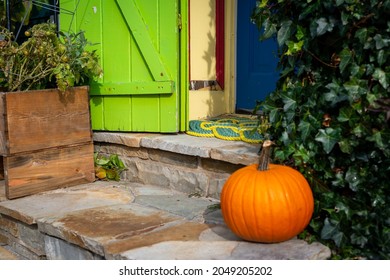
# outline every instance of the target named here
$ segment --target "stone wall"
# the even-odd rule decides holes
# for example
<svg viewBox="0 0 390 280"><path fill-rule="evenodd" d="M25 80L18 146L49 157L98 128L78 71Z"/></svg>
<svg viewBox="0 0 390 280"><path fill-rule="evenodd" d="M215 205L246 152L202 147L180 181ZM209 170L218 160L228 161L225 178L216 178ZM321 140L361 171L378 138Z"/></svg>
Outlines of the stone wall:
<svg viewBox="0 0 390 280"><path fill-rule="evenodd" d="M241 164L235 164L214 159L199 157L201 156L188 155L150 148L138 147L130 147L122 145L99 142L95 142L95 150L105 155L116 154L120 157L128 169L122 173L122 180L165 187L171 189L193 195L206 197L219 198L223 185L228 177L236 170L244 166Z"/></svg>

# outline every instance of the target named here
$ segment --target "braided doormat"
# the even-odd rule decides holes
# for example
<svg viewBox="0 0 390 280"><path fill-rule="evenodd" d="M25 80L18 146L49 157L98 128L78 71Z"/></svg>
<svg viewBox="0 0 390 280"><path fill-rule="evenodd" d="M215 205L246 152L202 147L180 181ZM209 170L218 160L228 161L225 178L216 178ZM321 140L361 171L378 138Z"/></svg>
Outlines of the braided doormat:
<svg viewBox="0 0 390 280"><path fill-rule="evenodd" d="M205 120L191 120L189 123L189 129L186 133L193 136L202 137L214 137L225 140L234 141L243 141L249 143L261 143L263 140L263 136L258 132L256 128L258 123L257 119L249 118L251 117L228 116L222 116L222 117Z"/></svg>

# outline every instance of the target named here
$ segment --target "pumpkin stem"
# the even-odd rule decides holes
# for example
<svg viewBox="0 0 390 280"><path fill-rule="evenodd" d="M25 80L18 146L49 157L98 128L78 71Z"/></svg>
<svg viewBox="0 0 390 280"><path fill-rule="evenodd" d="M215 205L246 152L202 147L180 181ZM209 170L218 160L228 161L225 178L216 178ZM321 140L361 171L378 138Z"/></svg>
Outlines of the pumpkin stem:
<svg viewBox="0 0 390 280"><path fill-rule="evenodd" d="M258 168L259 171L265 171L269 169L269 163L271 147L274 143L273 142L269 140L265 140L262 145L262 149L260 154Z"/></svg>

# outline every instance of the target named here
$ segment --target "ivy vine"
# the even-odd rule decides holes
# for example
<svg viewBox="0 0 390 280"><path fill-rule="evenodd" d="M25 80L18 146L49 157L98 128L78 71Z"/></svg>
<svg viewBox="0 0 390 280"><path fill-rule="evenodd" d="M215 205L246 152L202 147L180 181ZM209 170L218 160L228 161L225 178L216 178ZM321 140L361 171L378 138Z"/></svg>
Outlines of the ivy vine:
<svg viewBox="0 0 390 280"><path fill-rule="evenodd" d="M252 18L262 31L262 41L275 36L279 46L279 58L280 78L275 91L264 101L258 103L256 110L260 108L269 119L270 125L268 132L278 145L273 154L275 161L293 166L301 171L310 182L315 194L316 209L309 227L303 236L311 240L320 240L332 247L335 258L390 259L390 133L389 125L390 117L390 0L262 0L257 2Z"/></svg>

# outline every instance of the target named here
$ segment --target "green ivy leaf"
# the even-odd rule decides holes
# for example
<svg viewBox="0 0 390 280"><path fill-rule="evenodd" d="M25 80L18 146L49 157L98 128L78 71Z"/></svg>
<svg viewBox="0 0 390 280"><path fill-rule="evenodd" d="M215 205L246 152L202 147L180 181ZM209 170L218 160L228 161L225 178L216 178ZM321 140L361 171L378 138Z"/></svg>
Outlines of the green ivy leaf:
<svg viewBox="0 0 390 280"><path fill-rule="evenodd" d="M360 28L362 29L358 29L355 34L355 37L359 39L360 44L365 44L367 42L368 36L368 32L367 28Z"/></svg>
<svg viewBox="0 0 390 280"><path fill-rule="evenodd" d="M286 43L288 47L288 49L286 53L286 55L292 55L296 53L301 51L304 41L295 42L293 41L287 41Z"/></svg>
<svg viewBox="0 0 390 280"><path fill-rule="evenodd" d="M385 145L385 141L382 139L384 138L382 134L382 132L377 130L378 131L374 131L374 132L371 136L367 137L367 140L375 143L378 148L382 149L386 149L389 145L387 142Z"/></svg>
<svg viewBox="0 0 390 280"><path fill-rule="evenodd" d="M293 155L296 162L296 165L300 165L308 162L314 155L314 153L307 149L302 145L299 145L298 150L295 151L294 155Z"/></svg>
<svg viewBox="0 0 390 280"><path fill-rule="evenodd" d="M376 49L379 49L377 50L384 48L388 46L388 44L389 40L387 39L383 39L383 38L380 34L376 34L374 37L374 38L376 45Z"/></svg>
<svg viewBox="0 0 390 280"><path fill-rule="evenodd" d="M261 36L261 40L264 40L272 37L277 31L276 24L272 24L267 18L264 23L264 31Z"/></svg>
<svg viewBox="0 0 390 280"><path fill-rule="evenodd" d="M350 167L347 171L345 177L346 182L349 184L349 188L353 191L355 192L358 191L358 188L361 183L360 177L356 168L352 167Z"/></svg>
<svg viewBox="0 0 390 280"><path fill-rule="evenodd" d="M302 41L300 40L304 39L305 35L304 28L302 26L298 25L297 28L297 32L295 36L298 39L296 40Z"/></svg>
<svg viewBox="0 0 390 280"><path fill-rule="evenodd" d="M377 60L379 65L381 66L385 63L387 59L387 55L385 51L383 49L379 51L377 55Z"/></svg>
<svg viewBox="0 0 390 280"><path fill-rule="evenodd" d="M379 82L383 87L384 88L388 88L389 84L388 78L386 74L382 69L378 68L376 68L373 74L373 78Z"/></svg>
<svg viewBox="0 0 390 280"><path fill-rule="evenodd" d="M316 32L316 36L320 36L324 34L329 31L332 31L333 27L332 24L329 23L327 19L322 17L316 20L317 25Z"/></svg>
<svg viewBox="0 0 390 280"><path fill-rule="evenodd" d="M301 137L304 142L306 139L311 133L314 129L314 128L310 123L305 121L301 121L298 126L298 131L302 132L301 133Z"/></svg>
<svg viewBox="0 0 390 280"><path fill-rule="evenodd" d="M352 52L347 48L346 48L342 50L340 54L340 58L341 60L339 66L341 74L342 72L343 74L346 68L352 61Z"/></svg>
<svg viewBox="0 0 390 280"><path fill-rule="evenodd" d="M322 143L324 151L328 154L331 152L335 145L340 139L340 129L327 128L325 129L320 129L315 138L315 140Z"/></svg>
<svg viewBox="0 0 390 280"><path fill-rule="evenodd" d="M321 231L321 238L326 239L332 239L338 247L340 246L342 241L344 237L344 235L339 229L339 222L333 221L335 220L329 220L327 217L324 221L324 225Z"/></svg>
<svg viewBox="0 0 390 280"><path fill-rule="evenodd" d="M353 109L354 108L348 107L344 107L340 109L339 115L336 119L340 122L349 122L350 125L352 125L358 121L359 119L359 117Z"/></svg>
<svg viewBox="0 0 390 280"><path fill-rule="evenodd" d="M351 144L349 139L344 139L340 141L339 144L340 149L343 153L350 154L353 152L353 148Z"/></svg>
<svg viewBox="0 0 390 280"><path fill-rule="evenodd" d="M360 138L361 137L366 133L366 129L365 128L362 124L358 123L352 130L353 134L356 136Z"/></svg>
<svg viewBox="0 0 390 280"><path fill-rule="evenodd" d="M282 96L283 100L284 106L283 108L285 112L293 110L297 109L296 108L297 104L296 100L295 100L288 96L284 95Z"/></svg>
<svg viewBox="0 0 390 280"><path fill-rule="evenodd" d="M268 4L268 0L261 0L259 7L261 8L265 8Z"/></svg>
<svg viewBox="0 0 390 280"><path fill-rule="evenodd" d="M287 41L291 34L292 28L291 29L292 21L290 20L286 20L288 21L284 21L281 23L281 27L279 30L277 34L277 39L279 46L282 46Z"/></svg>
<svg viewBox="0 0 390 280"><path fill-rule="evenodd" d="M368 238L362 235L359 235L355 233L354 232L351 236L351 243L358 245L361 247L364 247L368 241Z"/></svg>

